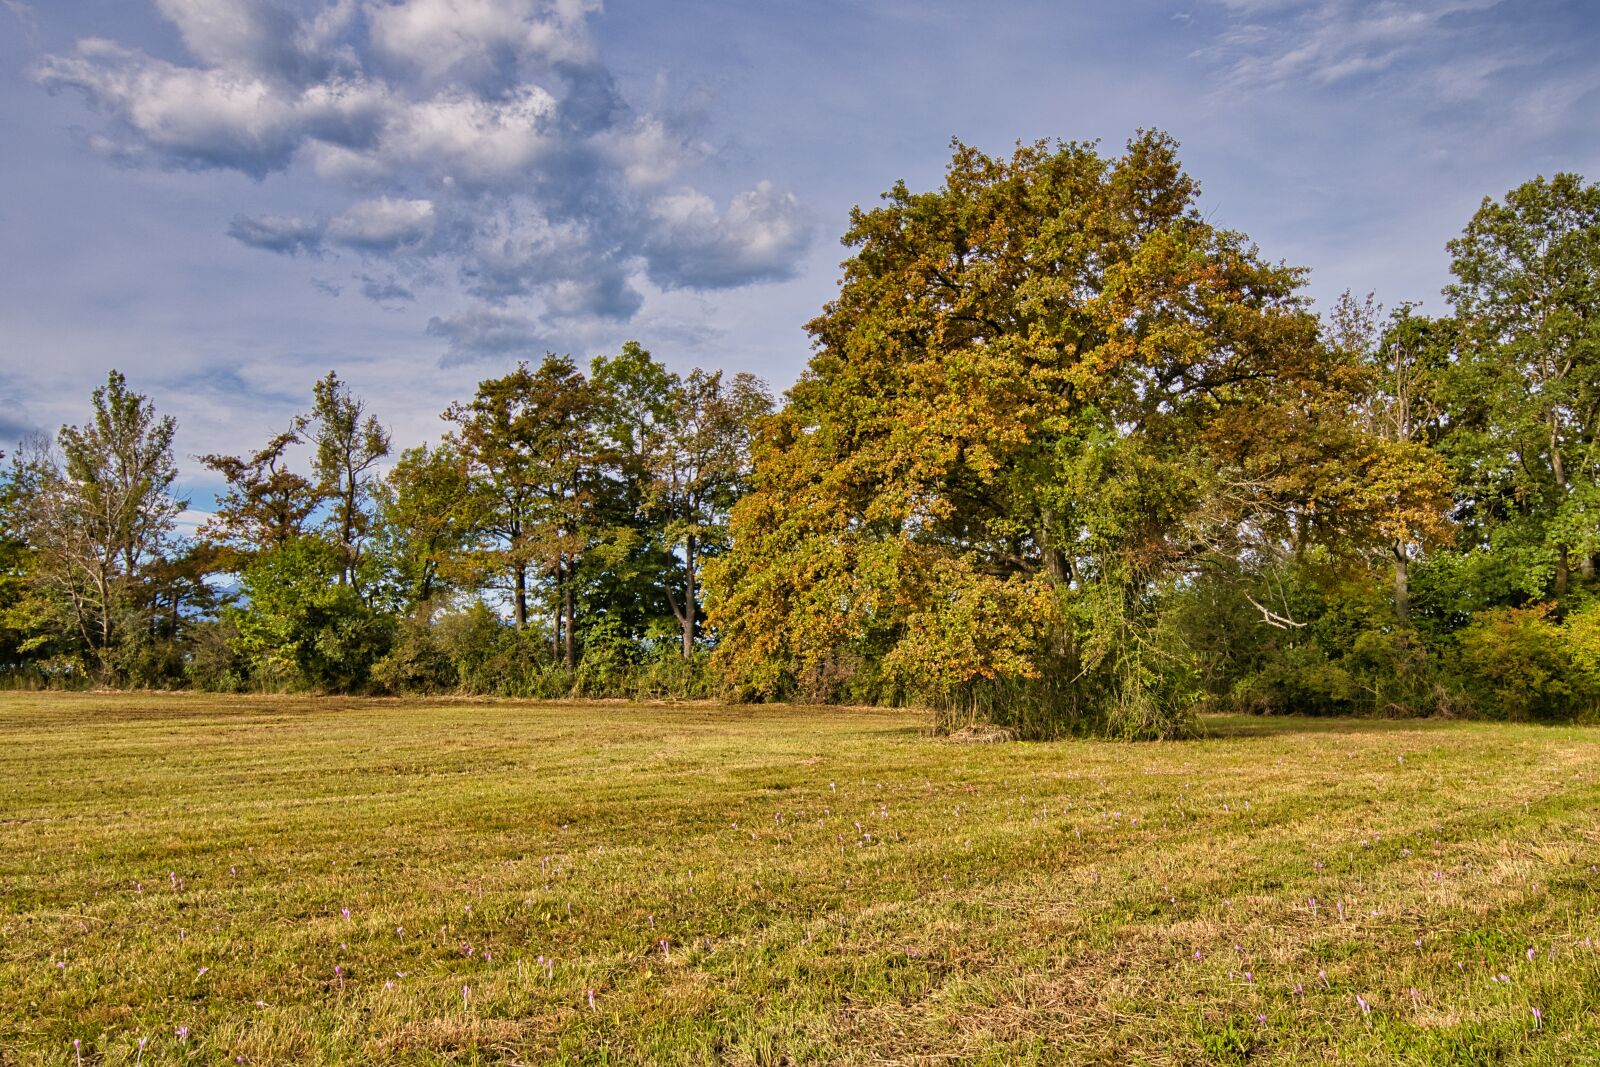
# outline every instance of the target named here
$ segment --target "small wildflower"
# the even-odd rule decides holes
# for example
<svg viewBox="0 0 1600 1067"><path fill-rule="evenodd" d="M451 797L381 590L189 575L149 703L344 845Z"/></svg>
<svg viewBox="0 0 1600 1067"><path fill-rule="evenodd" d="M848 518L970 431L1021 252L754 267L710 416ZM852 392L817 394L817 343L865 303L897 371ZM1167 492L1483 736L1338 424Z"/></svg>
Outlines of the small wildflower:
<svg viewBox="0 0 1600 1067"><path fill-rule="evenodd" d="M1541 1009L1537 1007L1533 1007L1531 1011L1534 1023L1534 1030L1542 1029L1543 1018Z"/></svg>
<svg viewBox="0 0 1600 1067"><path fill-rule="evenodd" d="M1371 1011L1370 1005L1360 994L1356 994L1355 998L1359 1006L1364 1017L1370 1015Z"/></svg>

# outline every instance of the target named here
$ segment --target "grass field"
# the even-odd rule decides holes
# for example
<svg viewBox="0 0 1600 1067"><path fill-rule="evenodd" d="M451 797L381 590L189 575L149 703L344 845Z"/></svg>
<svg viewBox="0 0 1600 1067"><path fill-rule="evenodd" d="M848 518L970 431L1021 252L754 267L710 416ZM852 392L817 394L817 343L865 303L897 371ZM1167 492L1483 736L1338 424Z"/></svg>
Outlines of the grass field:
<svg viewBox="0 0 1600 1067"><path fill-rule="evenodd" d="M1209 719L1206 740L1154 745L1078 742L960 746L932 738L916 713L846 710L11 694L0 697L0 1059L10 1063L811 1063L1595 1063L1600 1050L1600 731L1483 724Z"/></svg>

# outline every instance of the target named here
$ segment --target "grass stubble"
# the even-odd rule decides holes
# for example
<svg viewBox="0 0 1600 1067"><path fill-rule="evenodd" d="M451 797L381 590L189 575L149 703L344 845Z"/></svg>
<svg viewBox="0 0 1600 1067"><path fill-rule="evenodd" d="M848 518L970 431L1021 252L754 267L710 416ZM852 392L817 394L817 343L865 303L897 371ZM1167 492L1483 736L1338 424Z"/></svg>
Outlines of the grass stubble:
<svg viewBox="0 0 1600 1067"><path fill-rule="evenodd" d="M1221 717L1205 719L1206 739L1177 743L953 744L931 737L920 713L830 708L583 705L92 694L0 696L0 1063L1167 1064L1250 1063L1568 1064L1600 1061L1600 731L1582 727Z"/></svg>

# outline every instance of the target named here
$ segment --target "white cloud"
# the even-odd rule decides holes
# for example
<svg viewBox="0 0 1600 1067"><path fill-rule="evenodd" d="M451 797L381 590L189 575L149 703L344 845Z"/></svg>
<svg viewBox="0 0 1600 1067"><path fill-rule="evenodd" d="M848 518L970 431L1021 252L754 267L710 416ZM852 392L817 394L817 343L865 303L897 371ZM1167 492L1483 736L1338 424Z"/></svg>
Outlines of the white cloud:
<svg viewBox="0 0 1600 1067"><path fill-rule="evenodd" d="M500 337L516 315L542 313L546 320L627 320L643 305L638 279L645 274L663 290L731 288L792 275L810 232L796 198L766 183L733 197L723 211L684 182L687 170L713 153L705 141L663 114L636 111L623 99L589 32L590 0L210 0L153 0L177 30L193 62L175 62L101 39L82 39L71 52L43 59L36 76L49 90L77 90L108 121L86 135L94 150L126 164L237 171L259 179L285 171L307 173L352 198L345 208L300 214L236 214L228 232L251 247L292 255L320 255L341 247L386 262L386 275L356 276L365 294L386 302L415 295L419 282L454 273L462 291L492 304L471 327ZM465 321L455 315L429 328L460 352ZM504 309L505 301L528 302L523 312Z"/></svg>
<svg viewBox="0 0 1600 1067"><path fill-rule="evenodd" d="M797 198L763 181L753 190L736 195L720 216L712 200L699 192L687 191L660 197L653 203L654 232L647 250L651 279L664 288L718 288L736 279L789 277L797 258L809 242L809 226Z"/></svg>
<svg viewBox="0 0 1600 1067"><path fill-rule="evenodd" d="M586 17L598 4L564 2L546 3L535 0L404 0L398 3L374 3L368 6L373 48L386 57L408 64L429 81L453 80L473 84L503 81L513 69L528 64L588 64L595 61L595 51L587 30Z"/></svg>
<svg viewBox="0 0 1600 1067"><path fill-rule="evenodd" d="M312 73L315 68L324 66L307 46L306 35L293 15L276 5L241 0L154 0L159 11L175 24L189 53L209 66L245 70L266 77Z"/></svg>
<svg viewBox="0 0 1600 1067"><path fill-rule="evenodd" d="M523 85L507 99L487 100L456 89L416 103L394 115L376 154L392 169L413 165L439 177L464 178L477 184L526 180L542 155L558 148L551 125L558 106L552 94L537 85Z"/></svg>
<svg viewBox="0 0 1600 1067"><path fill-rule="evenodd" d="M427 199L402 199L381 197L356 204L327 224L326 234L329 239L358 250L375 253L417 247L432 234L436 219L435 205Z"/></svg>

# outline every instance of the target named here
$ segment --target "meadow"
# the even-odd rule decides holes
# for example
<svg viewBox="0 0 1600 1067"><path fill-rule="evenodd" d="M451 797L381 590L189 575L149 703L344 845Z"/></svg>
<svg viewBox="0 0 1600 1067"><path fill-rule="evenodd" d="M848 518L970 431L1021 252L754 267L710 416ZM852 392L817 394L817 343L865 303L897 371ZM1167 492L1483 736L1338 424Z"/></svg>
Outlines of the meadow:
<svg viewBox="0 0 1600 1067"><path fill-rule="evenodd" d="M957 744L931 736L923 713L890 710L98 694L0 696L0 1063L919 1064L1113 1063L1566 1064L1600 1061L1600 732L1589 727L1215 716L1193 742Z"/></svg>

